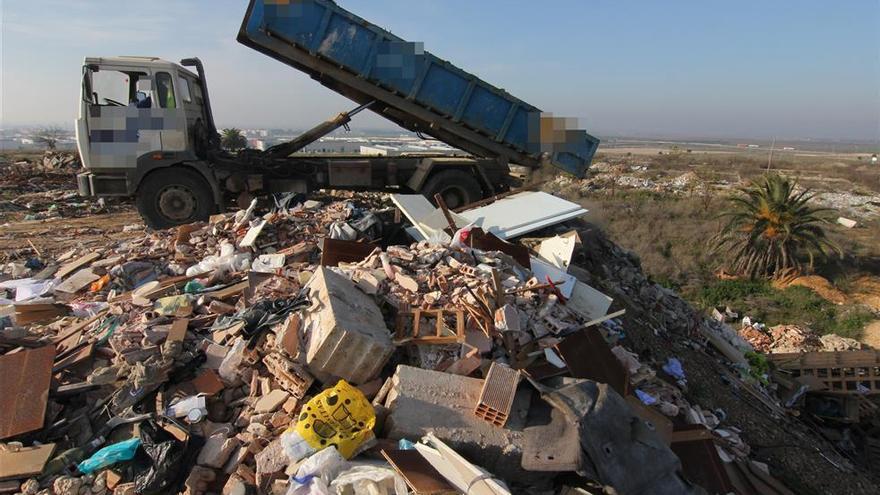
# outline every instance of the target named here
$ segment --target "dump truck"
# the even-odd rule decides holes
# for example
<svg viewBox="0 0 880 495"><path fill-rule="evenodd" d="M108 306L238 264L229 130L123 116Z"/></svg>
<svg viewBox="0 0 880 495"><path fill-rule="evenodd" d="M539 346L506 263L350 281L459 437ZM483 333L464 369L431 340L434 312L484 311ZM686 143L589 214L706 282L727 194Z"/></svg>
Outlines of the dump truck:
<svg viewBox="0 0 880 495"><path fill-rule="evenodd" d="M163 228L202 220L232 204L244 205L258 195L295 192L306 193L319 189L373 190L418 193L434 198L438 193L449 208L456 208L508 190L512 185L511 164L534 169L551 165L582 178L600 142L595 137L566 125L567 120L556 118L424 50L421 43L408 42L346 10L331 0L250 0L237 39L241 43L305 73L324 86L352 100L357 107L321 123L292 140L262 150L246 149L234 153L223 149L213 115L205 68L198 58L183 59L179 64L154 57L88 57L84 59L79 115L75 124L78 149L85 169L78 176L78 188L83 196L133 196L141 216L150 227ZM325 155L303 152L308 146L349 123L361 111L372 111L412 132L435 138L465 152L460 156L417 154L397 156Z"/></svg>

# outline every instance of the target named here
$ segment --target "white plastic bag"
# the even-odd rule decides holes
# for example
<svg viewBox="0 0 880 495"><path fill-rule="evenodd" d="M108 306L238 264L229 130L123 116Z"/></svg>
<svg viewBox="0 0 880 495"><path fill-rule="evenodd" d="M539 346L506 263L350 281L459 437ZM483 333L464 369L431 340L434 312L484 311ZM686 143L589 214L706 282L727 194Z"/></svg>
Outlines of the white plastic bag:
<svg viewBox="0 0 880 495"><path fill-rule="evenodd" d="M405 481L392 469L378 463L358 462L351 468L339 474L330 486L336 495L358 495L362 494L381 495L407 495L408 491Z"/></svg>

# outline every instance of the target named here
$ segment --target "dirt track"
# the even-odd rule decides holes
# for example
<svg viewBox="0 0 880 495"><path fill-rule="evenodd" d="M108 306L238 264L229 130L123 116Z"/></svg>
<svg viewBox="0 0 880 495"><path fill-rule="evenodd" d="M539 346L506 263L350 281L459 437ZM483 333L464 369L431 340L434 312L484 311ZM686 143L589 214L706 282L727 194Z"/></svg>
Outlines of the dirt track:
<svg viewBox="0 0 880 495"><path fill-rule="evenodd" d="M121 212L86 216L79 218L56 218L44 220L13 222L0 226L0 259L11 259L29 256L34 251L28 240L34 245L43 259L50 259L75 246L95 247L96 248L111 245L116 241L141 237L144 231L123 232L124 225L143 224L137 212L132 209Z"/></svg>

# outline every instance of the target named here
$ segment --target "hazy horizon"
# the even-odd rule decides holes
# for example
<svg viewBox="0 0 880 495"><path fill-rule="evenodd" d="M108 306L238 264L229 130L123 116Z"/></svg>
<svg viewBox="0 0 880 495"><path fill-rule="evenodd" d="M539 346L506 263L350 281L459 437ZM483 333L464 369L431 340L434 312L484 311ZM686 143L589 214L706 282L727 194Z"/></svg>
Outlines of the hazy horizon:
<svg viewBox="0 0 880 495"><path fill-rule="evenodd" d="M556 115L578 118L583 128L596 135L623 137L812 140L880 141L880 1L855 0L831 7L817 0L712 4L690 0L672 3L560 0L544 6L522 0L485 0L477 4L463 0L338 0L340 5L404 38L424 42L427 50ZM83 56L154 55L173 61L197 55L205 64L216 117L219 124L249 128L306 128L354 105L301 73L240 44L235 39L247 2L231 0L181 2L155 1L145 10L142 3L121 1L1 0L0 5L0 70L0 127L58 124L68 127L76 115ZM399 128L378 116L361 114L352 124L354 129L392 131Z"/></svg>

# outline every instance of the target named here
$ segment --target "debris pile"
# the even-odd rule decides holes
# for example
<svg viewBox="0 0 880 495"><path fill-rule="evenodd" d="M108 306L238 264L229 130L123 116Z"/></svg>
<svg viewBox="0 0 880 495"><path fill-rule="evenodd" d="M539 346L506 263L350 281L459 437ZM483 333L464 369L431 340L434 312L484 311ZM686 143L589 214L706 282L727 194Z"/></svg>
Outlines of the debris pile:
<svg viewBox="0 0 880 495"><path fill-rule="evenodd" d="M95 200L78 196L75 174L80 167L78 154L68 152L46 152L40 159L11 162L0 162L0 222L25 220L27 221L54 218L73 218L82 216L120 210L122 203L102 198Z"/></svg>
<svg viewBox="0 0 880 495"><path fill-rule="evenodd" d="M839 336L835 334L819 335L809 328L796 325L779 325L769 328L762 324L745 319L739 332L740 336L744 339L757 351L763 353L792 353L826 351L830 352L862 349L862 344L854 339Z"/></svg>
<svg viewBox="0 0 880 495"><path fill-rule="evenodd" d="M72 250L55 258L10 265L0 287L0 371L4 415L0 419L0 487L12 493L168 494L445 493L603 493L603 486L621 494L746 492L759 478L788 493L751 454L740 429L726 422L726 412L687 401L689 378L681 358L656 359L626 347L622 308L637 300L651 311L658 333L678 328L692 347L715 346L734 363L731 379L739 383L749 369L739 349L748 346L719 322L701 318L671 292L645 281L639 267L618 251L615 264L596 265L577 247L589 233L569 232L561 222L583 214L578 206L534 192L455 214L429 205L422 197L384 197L361 194L346 200L305 201L291 196L278 199L267 214L254 202L246 210L214 216L207 222L139 235L103 250ZM548 205L527 227L504 223L504 208L524 201ZM589 284L598 278L616 280L619 304ZM516 245L508 240L528 232L550 233Z"/></svg>

